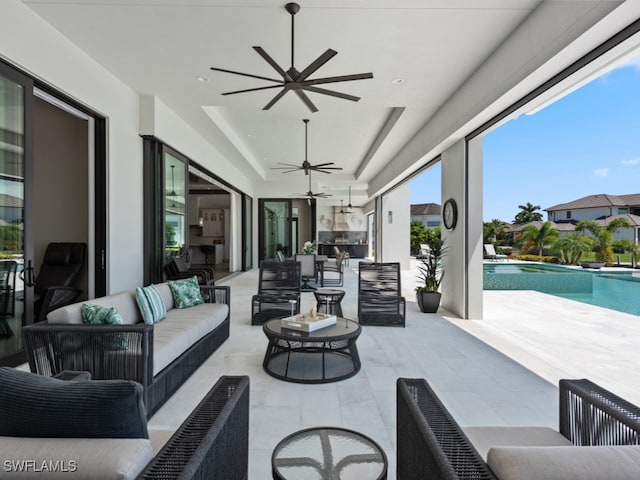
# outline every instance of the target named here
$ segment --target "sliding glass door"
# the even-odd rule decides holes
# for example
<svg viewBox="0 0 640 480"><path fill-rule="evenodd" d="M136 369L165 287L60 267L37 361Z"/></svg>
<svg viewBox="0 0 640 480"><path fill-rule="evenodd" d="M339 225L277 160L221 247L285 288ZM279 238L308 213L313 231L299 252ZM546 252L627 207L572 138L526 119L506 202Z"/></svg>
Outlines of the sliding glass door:
<svg viewBox="0 0 640 480"><path fill-rule="evenodd" d="M31 323L32 311L33 288L25 289L22 278L25 258L29 259L33 258L33 242L29 217L29 207L27 185L31 185L29 179L32 173L33 156L30 139L31 133L27 126L31 125L33 84L30 79L0 65L0 364L13 364L12 358L18 357L23 349L21 341L21 329L25 322ZM26 280L33 281L32 270L29 271Z"/></svg>
<svg viewBox="0 0 640 480"><path fill-rule="evenodd" d="M259 250L260 260L271 260L276 259L276 251L281 250L286 258L296 253L291 249L292 243L291 241L292 221L291 217L292 205L292 200L274 200L259 199Z"/></svg>

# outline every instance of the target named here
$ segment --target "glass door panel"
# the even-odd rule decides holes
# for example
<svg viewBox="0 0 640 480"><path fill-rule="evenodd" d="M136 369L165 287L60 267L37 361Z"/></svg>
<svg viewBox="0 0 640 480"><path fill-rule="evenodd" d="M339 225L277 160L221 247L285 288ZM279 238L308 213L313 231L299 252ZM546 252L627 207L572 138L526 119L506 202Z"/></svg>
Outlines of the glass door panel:
<svg viewBox="0 0 640 480"><path fill-rule="evenodd" d="M243 270L250 270L253 266L253 258L252 254L253 246L253 231L252 227L253 217L253 199L247 195L243 195L243 240Z"/></svg>
<svg viewBox="0 0 640 480"><path fill-rule="evenodd" d="M164 153L164 221L164 245L165 263L169 262L172 258L182 255L186 246L187 230L188 227L186 219L186 190L187 166L184 162L167 152Z"/></svg>
<svg viewBox="0 0 640 480"><path fill-rule="evenodd" d="M286 258L296 253L291 250L291 200L261 200L261 220L262 228L260 242L262 246L261 253L261 259L273 260L276 259L276 251L281 250Z"/></svg>
<svg viewBox="0 0 640 480"><path fill-rule="evenodd" d="M25 168L27 163L25 134L27 119L25 106L26 96L32 94L25 89L30 85L18 83L3 75L0 69L0 364L12 363L9 359L22 352L21 331L25 319L30 318L32 309L31 302L33 294L29 288L25 300L25 286L21 276L24 269L25 253L31 253L32 246L25 252ZM32 272L28 272L27 283L33 280Z"/></svg>

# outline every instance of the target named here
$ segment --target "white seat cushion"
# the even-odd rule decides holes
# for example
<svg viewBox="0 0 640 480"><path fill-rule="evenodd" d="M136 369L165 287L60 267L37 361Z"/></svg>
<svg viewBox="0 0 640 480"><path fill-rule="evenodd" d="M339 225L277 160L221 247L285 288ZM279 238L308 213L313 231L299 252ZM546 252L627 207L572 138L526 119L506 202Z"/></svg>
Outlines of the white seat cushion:
<svg viewBox="0 0 640 480"><path fill-rule="evenodd" d="M501 480L637 480L640 476L640 446L595 446L573 447L496 447L489 450L488 457L488 465L496 476Z"/></svg>
<svg viewBox="0 0 640 480"><path fill-rule="evenodd" d="M229 310L227 304L215 304L206 303L183 309L175 309L169 310L165 319L154 325L154 358L153 375L155 376L205 335L217 328L225 319Z"/></svg>
<svg viewBox="0 0 640 480"><path fill-rule="evenodd" d="M8 437L0 437L0 457L3 461L1 473L3 478L14 478L22 480L39 479L65 479L74 478L83 479L122 480L135 479L153 457L151 441L147 439L77 438L46 438Z"/></svg>
<svg viewBox="0 0 640 480"><path fill-rule="evenodd" d="M468 427L463 429L468 438L485 461L487 460L487 454L490 448L502 446L524 446L572 446L572 444L568 439L552 428L546 427Z"/></svg>

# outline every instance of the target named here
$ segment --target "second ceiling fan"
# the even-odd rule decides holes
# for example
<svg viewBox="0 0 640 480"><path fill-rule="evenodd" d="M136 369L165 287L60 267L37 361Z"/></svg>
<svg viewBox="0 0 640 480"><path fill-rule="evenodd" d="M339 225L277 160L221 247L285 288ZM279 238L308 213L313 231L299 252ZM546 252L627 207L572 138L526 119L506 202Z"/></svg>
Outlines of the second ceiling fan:
<svg viewBox="0 0 640 480"><path fill-rule="evenodd" d="M300 72L294 67L294 17L301 7L296 3L287 3L284 8L291 16L291 66L286 72L262 47L256 46L252 47L283 79L277 79L214 67L210 67L211 70L264 80L277 83L278 84L261 87L239 90L224 93L221 95L230 95L283 87L262 110L268 110L290 90L294 91L306 106L313 112L319 111L304 91L322 94L353 101L358 101L360 97L319 87L316 85L374 78L372 72L311 79L308 78L333 57L338 53L334 49L328 49Z"/></svg>
<svg viewBox="0 0 640 480"><path fill-rule="evenodd" d="M303 119L305 126L305 156L302 165L298 165L279 162L284 167L271 167L275 170L285 170L281 173L289 173L300 170L304 170L305 175L309 175L310 171L315 171L323 173L330 174L332 170L342 170L342 167L333 167L334 162L327 162L315 165L311 165L308 159L308 119Z"/></svg>

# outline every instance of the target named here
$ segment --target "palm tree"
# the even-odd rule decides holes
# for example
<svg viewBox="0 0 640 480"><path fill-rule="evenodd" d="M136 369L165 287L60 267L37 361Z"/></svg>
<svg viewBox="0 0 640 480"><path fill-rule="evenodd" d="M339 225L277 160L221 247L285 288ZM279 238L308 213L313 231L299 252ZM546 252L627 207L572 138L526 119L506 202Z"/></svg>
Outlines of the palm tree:
<svg viewBox="0 0 640 480"><path fill-rule="evenodd" d="M552 222L545 222L538 228L533 225L529 225L523 229L521 240L534 244L537 248L539 255L543 256L543 250L545 245L554 241L558 238L559 234L558 230L552 227Z"/></svg>
<svg viewBox="0 0 640 480"><path fill-rule="evenodd" d="M593 242L592 239L585 235L577 232L574 232L569 235L559 238L554 245L554 248L561 252L563 264L577 265L584 252L589 251L592 247Z"/></svg>
<svg viewBox="0 0 640 480"><path fill-rule="evenodd" d="M595 237L596 241L595 252L596 250L596 261L604 263L613 263L613 252L612 248L613 234L622 228L630 228L631 226L627 220L623 218L617 218L612 220L604 227L600 225L594 220L585 220L579 221L576 225L576 230L589 231Z"/></svg>
<svg viewBox="0 0 640 480"><path fill-rule="evenodd" d="M542 208L538 205L534 205L527 201L526 205L518 205L518 208L522 210L515 216L513 224L522 225L535 221L540 221L543 219L543 215L539 212L536 211Z"/></svg>

